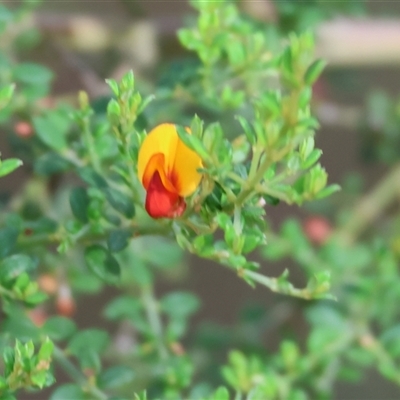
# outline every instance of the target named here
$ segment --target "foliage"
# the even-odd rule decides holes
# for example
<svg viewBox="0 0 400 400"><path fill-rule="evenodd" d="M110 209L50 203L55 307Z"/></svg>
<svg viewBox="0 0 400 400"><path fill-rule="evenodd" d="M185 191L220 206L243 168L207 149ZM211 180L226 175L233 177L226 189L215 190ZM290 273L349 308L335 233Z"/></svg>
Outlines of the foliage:
<svg viewBox="0 0 400 400"><path fill-rule="evenodd" d="M342 194L337 184L328 184L328 174L319 162L322 152L316 145L314 137L319 125L312 109L313 87L325 67L325 60L315 60L313 33L305 29L342 10L354 12L361 3L306 2L304 7L293 1L276 2L277 24L260 22L242 11L236 1L191 1L198 15L192 26L178 31L179 41L191 54L177 75L172 63L151 91L131 70L120 79L106 79L110 91L105 108L81 90L73 101L47 102L54 73L47 68L32 62L17 61L21 53L40 42L40 32L23 24L38 4L28 0L13 9L0 6L0 31L5 39L0 55L0 122L11 132L10 145L16 156L0 161L0 178L10 174L24 163L31 172L29 180L11 199L2 201L0 217L0 295L1 307L0 346L3 356L0 378L0 399L14 399L18 392L40 390L55 383L53 364L63 368L72 382L55 386L50 399L190 399L229 400L234 392L237 399L286 399L329 398L338 379L358 381L366 369L374 365L385 378L400 385L397 307L400 291L398 269L399 247L397 215L369 232L368 228L398 194L399 168L396 155L398 110L385 95L371 97L367 140L380 132L379 146L366 146L375 160L380 157L394 166L370 194L364 197L345 181ZM202 182L188 199L185 214L175 219L151 219L144 208L146 194L136 172L140 147L151 128L172 116L181 142L202 158ZM279 297L269 311L259 306L245 308L234 327L206 324L194 334L190 318L200 309L200 299L188 290L175 290L159 296L155 285L164 274L179 274L185 252L223 265L251 286L261 285L288 298ZM115 296L104 306L103 317L114 325L113 333L95 327L80 329L71 318L81 294L97 295L109 285ZM337 218L336 227L323 217L313 217L305 227L291 217L275 233L269 218L280 203L302 207L311 202L310 208L320 204ZM304 288L297 288L289 278L289 267L278 276L262 274L259 255L268 260L294 259L304 277ZM281 309L304 314L310 329L304 345L296 341L281 318ZM268 324L277 324L283 335L276 352L266 350L264 337ZM348 205L337 210L340 200Z"/></svg>

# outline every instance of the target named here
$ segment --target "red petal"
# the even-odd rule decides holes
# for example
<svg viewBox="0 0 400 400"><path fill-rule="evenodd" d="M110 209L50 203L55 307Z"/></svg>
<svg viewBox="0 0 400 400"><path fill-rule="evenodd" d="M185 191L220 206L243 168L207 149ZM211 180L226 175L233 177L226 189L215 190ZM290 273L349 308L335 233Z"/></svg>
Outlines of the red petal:
<svg viewBox="0 0 400 400"><path fill-rule="evenodd" d="M163 184L159 172L155 171L148 185L145 207L149 215L153 218L175 218L181 216L186 208L186 204L183 198L179 196L179 194L168 191Z"/></svg>

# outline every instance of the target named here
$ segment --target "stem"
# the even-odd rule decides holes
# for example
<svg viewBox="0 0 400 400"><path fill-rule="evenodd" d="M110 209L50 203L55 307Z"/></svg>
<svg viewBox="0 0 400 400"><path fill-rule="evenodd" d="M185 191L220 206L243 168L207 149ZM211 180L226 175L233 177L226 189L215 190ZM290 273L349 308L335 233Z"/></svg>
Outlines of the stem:
<svg viewBox="0 0 400 400"><path fill-rule="evenodd" d="M133 125L133 121L132 124L123 124L121 129L116 129L117 136L119 140L119 149L120 153L125 159L130 181L130 186L133 196L133 198L136 203L140 203L139 192L139 180L136 173L135 173L133 161L130 155L129 151L131 143L130 139L131 137L130 126Z"/></svg>
<svg viewBox="0 0 400 400"><path fill-rule="evenodd" d="M83 129L84 139L89 155L90 160L96 172L102 174L101 171L101 164L98 155L95 150L95 145L94 141L89 125L89 121L87 117L85 117L83 121Z"/></svg>
<svg viewBox="0 0 400 400"><path fill-rule="evenodd" d="M273 278L265 276L253 271L249 270L245 270L241 272L245 277L249 278L262 285L268 287L272 291L277 293L290 295L296 297L309 300L313 298L313 296L307 288L303 289L298 289L291 286L286 285L283 287L279 285L279 281L277 278Z"/></svg>
<svg viewBox="0 0 400 400"><path fill-rule="evenodd" d="M236 204L240 206L242 204L243 204L249 194L253 191L255 186L260 182L263 177L264 174L269 167L272 161L268 158L270 157L265 157L258 170L251 178L249 174L249 178L246 187L239 194L236 199Z"/></svg>
<svg viewBox="0 0 400 400"><path fill-rule="evenodd" d="M28 236L20 236L17 242L18 246L25 248L40 246L57 245L61 243L65 236L63 232L58 232L50 234L43 234ZM145 226L141 227L137 226L132 226L132 224L127 224L129 225L120 227L120 229L127 229L132 228L132 236L161 235L166 235L171 231L169 226L165 226L160 224L156 226ZM98 234L91 233L88 225L81 230L74 238L77 243L89 243L91 242L105 240L112 230L116 229L115 227L107 229L102 233Z"/></svg>
<svg viewBox="0 0 400 400"><path fill-rule="evenodd" d="M351 244L361 232L367 228L369 224L379 217L386 207L393 201L400 191L399 187L400 177L400 164L397 164L386 176L383 180L378 183L374 189L360 200L349 215L349 218L343 226L337 230L336 235L343 243Z"/></svg>
<svg viewBox="0 0 400 400"><path fill-rule="evenodd" d="M378 339L376 339L372 333L368 333L368 337L371 339L371 344L367 348L370 353L374 355L379 365L389 367L394 373L389 376L387 373L383 375L394 382L398 385L400 385L400 375L398 366L393 362L393 357L389 354L387 352Z"/></svg>
<svg viewBox="0 0 400 400"><path fill-rule="evenodd" d="M53 356L56 361L65 372L85 391L86 391L93 396L93 399L100 400L107 400L108 396L102 391L98 388L90 383L82 372L66 357L64 352L59 347L55 346L54 349Z"/></svg>
<svg viewBox="0 0 400 400"><path fill-rule="evenodd" d="M256 174L257 168L259 165L260 159L262 155L263 151L263 148L259 145L257 145L253 153L253 157L251 162L249 174L249 180L252 180L255 174Z"/></svg>
<svg viewBox="0 0 400 400"><path fill-rule="evenodd" d="M158 306L151 287L147 287L142 289L142 299L146 312L149 323L153 332L159 355L162 361L168 358L168 353L164 343L162 327L160 316L158 310Z"/></svg>
<svg viewBox="0 0 400 400"><path fill-rule="evenodd" d="M246 184L246 180L242 178L235 173L233 172L229 172L226 176L242 186Z"/></svg>
<svg viewBox="0 0 400 400"><path fill-rule="evenodd" d="M288 204L292 204L292 200L287 196L283 193L267 187L262 185L263 184L258 184L260 185L256 185L256 189L258 193L262 193L281 200Z"/></svg>

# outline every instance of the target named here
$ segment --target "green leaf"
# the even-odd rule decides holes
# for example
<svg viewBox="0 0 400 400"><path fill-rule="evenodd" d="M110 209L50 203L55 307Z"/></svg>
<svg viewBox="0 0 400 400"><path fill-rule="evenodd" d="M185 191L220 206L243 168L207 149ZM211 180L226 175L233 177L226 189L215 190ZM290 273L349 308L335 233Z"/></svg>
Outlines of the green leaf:
<svg viewBox="0 0 400 400"><path fill-rule="evenodd" d="M106 331L95 329L88 329L86 330L80 331L75 334L70 341L68 345L68 351L76 356L76 357L80 358L81 353L89 350L99 354L106 350L109 343L109 337Z"/></svg>
<svg viewBox="0 0 400 400"><path fill-rule="evenodd" d="M119 230L115 230L111 231L107 239L107 243L108 249L112 252L117 252L122 250L127 246L132 235L132 230L128 229L117 229Z"/></svg>
<svg viewBox="0 0 400 400"><path fill-rule="evenodd" d="M108 119L112 125L118 126L120 121L121 113L121 108L117 100L113 99L111 99L107 107L107 113Z"/></svg>
<svg viewBox="0 0 400 400"><path fill-rule="evenodd" d="M91 167L89 166L84 166L86 167L79 168L78 171L79 176L81 177L83 181L85 181L88 185L102 189L104 189L108 187L107 181Z"/></svg>
<svg viewBox="0 0 400 400"><path fill-rule="evenodd" d="M56 389L53 393L50 398L50 400L83 400L87 399L84 392L83 391L78 385L72 384L65 384Z"/></svg>
<svg viewBox="0 0 400 400"><path fill-rule="evenodd" d="M15 84L10 84L0 89L0 110L7 106L11 100L13 94L15 89Z"/></svg>
<svg viewBox="0 0 400 400"><path fill-rule="evenodd" d="M76 326L74 322L67 318L59 316L48 318L45 323L41 328L44 335L48 336L52 339L58 341L64 340L71 336L76 330Z"/></svg>
<svg viewBox="0 0 400 400"><path fill-rule="evenodd" d="M142 113L147 107L155 98L155 96L153 95L149 95L143 100L138 108L137 113L138 115Z"/></svg>
<svg viewBox="0 0 400 400"><path fill-rule="evenodd" d="M203 160L207 162L210 161L210 156L200 139L188 133L184 128L180 126L176 126L178 135L179 137L185 145L199 155Z"/></svg>
<svg viewBox="0 0 400 400"><path fill-rule="evenodd" d="M132 219L135 215L135 209L133 201L130 197L119 191L115 189L108 188L105 192L107 200L114 209L119 212L126 216L126 217Z"/></svg>
<svg viewBox="0 0 400 400"><path fill-rule="evenodd" d="M195 115L191 122L190 128L191 132L191 134L195 137L201 138L203 134L204 124L204 122L196 115Z"/></svg>
<svg viewBox="0 0 400 400"><path fill-rule="evenodd" d="M16 254L4 259L0 264L0 282L7 282L11 281L23 273L28 273L35 269L35 264L29 256L21 254Z"/></svg>
<svg viewBox="0 0 400 400"><path fill-rule="evenodd" d="M38 370L40 371L33 372L30 376L32 383L36 386L41 389L45 387L51 386L55 381L53 374L46 370Z"/></svg>
<svg viewBox="0 0 400 400"><path fill-rule="evenodd" d="M35 306L43 302L48 299L48 295L42 292L35 292L25 297L24 300L28 305ZM32 285L36 285L36 283L32 283Z"/></svg>
<svg viewBox="0 0 400 400"><path fill-rule="evenodd" d="M62 114L58 112L53 111L45 114L41 116L33 117L33 124L39 138L48 146L54 150L59 151L67 147L66 135L70 127L70 123L68 119Z"/></svg>
<svg viewBox="0 0 400 400"><path fill-rule="evenodd" d="M228 400L230 399L230 395L229 392L227 388L221 386L216 390L210 398L210 400Z"/></svg>
<svg viewBox="0 0 400 400"><path fill-rule="evenodd" d="M103 288L104 282L96 276L86 269L76 269L70 276L70 281L71 285L75 291L81 292L86 294L90 293L92 294L97 293Z"/></svg>
<svg viewBox="0 0 400 400"><path fill-rule="evenodd" d="M18 291L21 293L25 291L29 286L31 282L30 283L30 278L28 274L24 272L17 277L17 279L13 285L13 289L14 291Z"/></svg>
<svg viewBox="0 0 400 400"><path fill-rule="evenodd" d="M69 168L71 164L57 153L50 152L44 154L38 158L36 160L34 164L34 170L36 174L44 176L50 176L54 174L64 172Z"/></svg>
<svg viewBox="0 0 400 400"><path fill-rule="evenodd" d="M238 116L240 115L236 116L235 117L240 124L242 128L245 135L250 143L250 144L254 145L256 141L256 138L255 133L251 125L247 120L247 119L242 116Z"/></svg>
<svg viewBox="0 0 400 400"><path fill-rule="evenodd" d="M69 200L71 209L75 217L80 221L84 223L88 223L87 211L89 206L90 200L88 195L85 189L81 187L77 187L72 190L70 196Z"/></svg>
<svg viewBox="0 0 400 400"><path fill-rule="evenodd" d="M41 85L47 85L51 81L53 77L53 73L47 68L41 65L36 64L32 63L22 63L15 66L13 72L13 76L16 81L28 84Z"/></svg>
<svg viewBox="0 0 400 400"><path fill-rule="evenodd" d="M105 79L106 82L113 92L115 96L119 96L119 89L118 84L115 80L111 79Z"/></svg>
<svg viewBox="0 0 400 400"><path fill-rule="evenodd" d="M142 307L139 301L133 297L125 296L119 296L111 301L107 306L104 311L105 317L111 320L115 320L120 319L129 318L136 314Z"/></svg>
<svg viewBox="0 0 400 400"><path fill-rule="evenodd" d="M52 341L47 338L46 338L45 342L42 344L38 353L38 356L39 360L50 360L53 353L54 347L54 345Z"/></svg>
<svg viewBox="0 0 400 400"><path fill-rule="evenodd" d="M191 293L187 292L173 292L163 297L160 302L160 306L162 310L173 318L186 318L198 310L200 306L200 303L197 297Z"/></svg>
<svg viewBox="0 0 400 400"><path fill-rule="evenodd" d="M114 366L101 373L98 379L98 386L102 389L113 389L118 388L124 385L130 384L134 378L135 374L131 368L124 366Z"/></svg>
<svg viewBox="0 0 400 400"><path fill-rule="evenodd" d="M100 245L92 245L86 249L85 254L85 260L88 267L92 272L105 281L111 283L118 283L120 278L120 267L116 259L112 256L110 252Z"/></svg>
<svg viewBox="0 0 400 400"><path fill-rule="evenodd" d="M325 60L321 59L314 61L308 68L305 74L304 79L305 83L308 85L312 85L318 78L322 72L325 67L327 63Z"/></svg>
<svg viewBox="0 0 400 400"><path fill-rule="evenodd" d="M120 83L120 87L122 91L125 91L134 89L134 83L135 83L133 71L131 70L129 70L122 78Z"/></svg>
<svg viewBox="0 0 400 400"><path fill-rule="evenodd" d="M314 165L319 159L322 154L322 151L319 149L313 149L308 156L302 163L301 166L303 169L307 169Z"/></svg>
<svg viewBox="0 0 400 400"><path fill-rule="evenodd" d="M148 263L157 267L162 268L170 268L175 266L182 261L182 250L175 244L169 240L161 237L154 237L150 238L138 238L134 240L139 241L143 249L141 254L141 258ZM156 247L157 251L153 251Z"/></svg>
<svg viewBox="0 0 400 400"><path fill-rule="evenodd" d="M2 319L2 331L6 332L13 338L25 341L32 340L39 340L39 330L20 308L14 304L7 312L7 318L3 321Z"/></svg>
<svg viewBox="0 0 400 400"><path fill-rule="evenodd" d="M23 164L21 160L13 158L12 158L0 162L0 177L7 175L14 171L17 168Z"/></svg>
<svg viewBox="0 0 400 400"><path fill-rule="evenodd" d="M5 370L5 374L8 375L8 373L12 371L14 366L15 360L15 353L14 349L8 346L4 348L3 351L2 357L4 361Z"/></svg>
<svg viewBox="0 0 400 400"><path fill-rule="evenodd" d="M6 228L0 229L0 259L3 258L12 252L15 246L18 236L19 233L17 229L12 227L8 227Z"/></svg>
<svg viewBox="0 0 400 400"><path fill-rule="evenodd" d="M333 185L330 185L321 190L316 196L317 199L321 199L329 196L336 192L340 191L341 189L340 185L336 184L331 184Z"/></svg>
<svg viewBox="0 0 400 400"><path fill-rule="evenodd" d="M120 118L121 110L119 103L114 99L111 99L108 104L107 107L107 113L109 117L112 115L114 115Z"/></svg>

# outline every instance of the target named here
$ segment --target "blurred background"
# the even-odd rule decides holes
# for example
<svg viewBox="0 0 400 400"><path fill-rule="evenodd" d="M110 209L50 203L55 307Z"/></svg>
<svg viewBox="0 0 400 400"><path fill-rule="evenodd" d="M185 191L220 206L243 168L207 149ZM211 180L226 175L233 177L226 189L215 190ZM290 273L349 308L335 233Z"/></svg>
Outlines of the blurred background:
<svg viewBox="0 0 400 400"><path fill-rule="evenodd" d="M328 171L330 182L359 187L366 190L378 181L387 167L382 160L388 160L400 150L399 143L393 142L376 154L376 143L382 139L375 132L391 135L399 127L386 127L379 115L390 112L390 100L400 96L400 1L367 1L349 13L332 12L321 17L318 13L319 2L305 1L303 6L311 10L300 23L290 13L290 1L242 0L239 4L247 13L265 23L280 24L283 30L298 28L294 23L314 25L317 39L317 56L323 57L329 62L327 68L315 86L315 111L321 124L317 137L317 146L323 150L322 163ZM164 79L168 79L168 70L179 74L180 61L194 57L182 49L176 36L176 31L194 18L195 12L186 1L126 0L84 0L80 1L50 0L44 2L29 23L39 31L40 35L32 34L24 39L38 42L23 57L47 66L55 72L52 94L47 100L51 103L56 98L75 98L78 90L85 89L93 101L108 95L105 78L119 78L128 70L132 68L140 85L147 91ZM157 293L161 294L173 289L192 290L201 298L202 306L195 318L195 329L233 330L244 307L255 312L261 307L273 310L279 322L279 330L272 324L264 330L265 347L273 352L279 340L282 326L293 330L301 344L307 332L307 324L299 311L304 305L303 301L274 294L261 287L252 289L227 270L211 262L190 258L187 268L181 268L177 274L166 274L158 284ZM361 383L349 385L341 383L335 387L334 399L392 399L400 397L398 388L371 371ZM111 288L99 295L77 297L76 319L82 328L107 324L100 313L103 307L115 294ZM282 205L266 210L275 230L288 215L300 218L307 229L320 229L314 218L323 206L315 204L303 209ZM296 268L288 263L274 263L261 260L264 270L274 277L285 268L293 269L292 277L297 287L305 281ZM22 170L3 180L1 191L18 190L30 172ZM26 395L22 400L41 399L42 395ZM2 149L8 148L5 142L0 144ZM187 342L191 341L190 333Z"/></svg>

